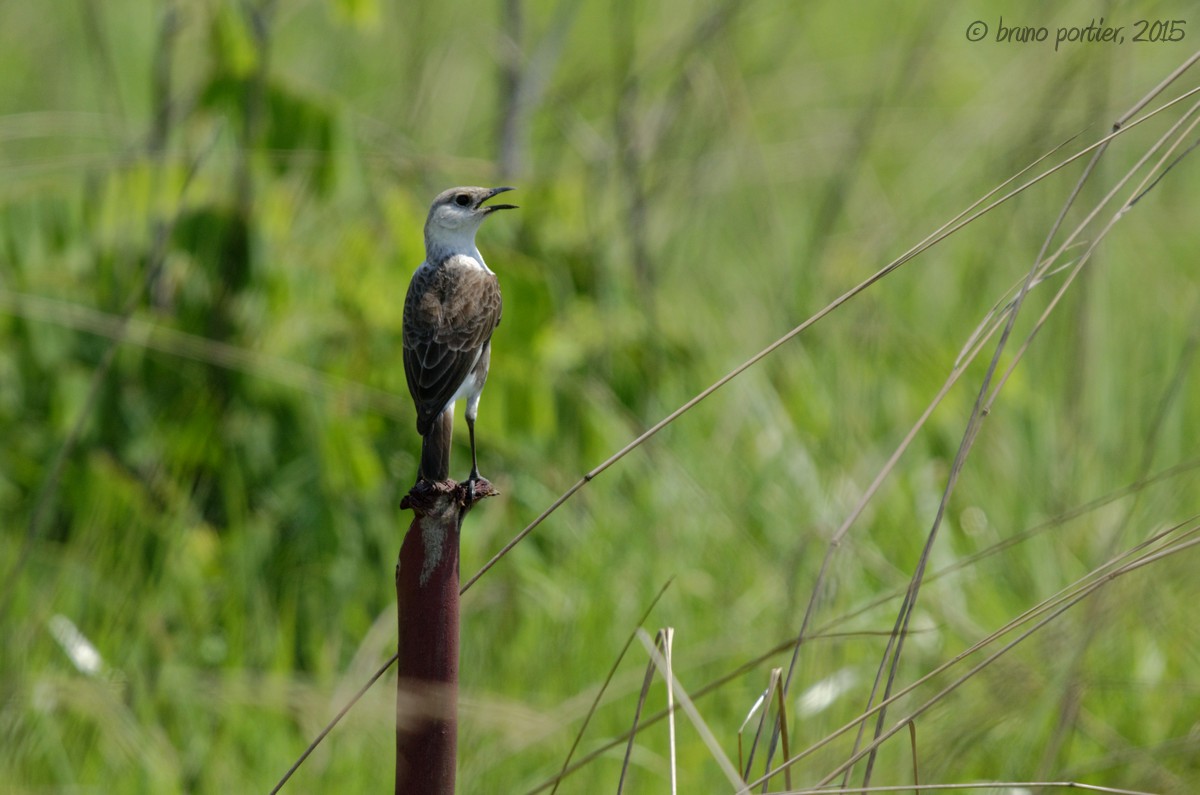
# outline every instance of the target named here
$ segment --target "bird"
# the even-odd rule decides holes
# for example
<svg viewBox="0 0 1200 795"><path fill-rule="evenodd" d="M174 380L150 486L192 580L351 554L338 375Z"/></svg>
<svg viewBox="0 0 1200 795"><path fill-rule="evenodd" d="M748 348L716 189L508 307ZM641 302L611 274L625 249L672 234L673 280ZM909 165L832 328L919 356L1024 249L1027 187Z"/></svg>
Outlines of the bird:
<svg viewBox="0 0 1200 795"><path fill-rule="evenodd" d="M433 200L424 227L425 259L413 274L406 296L402 323L403 359L407 383L416 409L416 426L422 442L417 482L448 480L455 401L465 398L472 463L468 484L468 499L473 498L475 486L480 478L476 448L475 425L480 397L489 372L492 334L501 322L502 302L498 277L488 268L474 238L483 221L496 211L517 208L514 204L485 204L490 198L515 188L456 187L444 191Z"/></svg>

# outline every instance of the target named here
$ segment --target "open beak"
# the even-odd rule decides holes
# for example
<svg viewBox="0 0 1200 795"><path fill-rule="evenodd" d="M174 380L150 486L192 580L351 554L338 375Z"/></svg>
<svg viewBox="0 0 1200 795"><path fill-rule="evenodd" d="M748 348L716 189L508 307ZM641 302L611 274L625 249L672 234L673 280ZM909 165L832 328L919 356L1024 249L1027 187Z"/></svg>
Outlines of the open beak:
<svg viewBox="0 0 1200 795"><path fill-rule="evenodd" d="M501 193L513 190L516 188L504 186L506 187L497 187L490 190L485 197L481 200L477 209L487 212L506 209L518 209L518 206L509 204L496 204L483 206L483 202L488 200Z"/></svg>

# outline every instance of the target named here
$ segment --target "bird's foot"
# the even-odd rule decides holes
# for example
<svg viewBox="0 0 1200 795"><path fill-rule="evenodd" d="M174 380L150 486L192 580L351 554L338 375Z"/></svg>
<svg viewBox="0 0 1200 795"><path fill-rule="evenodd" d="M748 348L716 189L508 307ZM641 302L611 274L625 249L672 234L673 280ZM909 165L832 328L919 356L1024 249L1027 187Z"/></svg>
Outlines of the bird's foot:
<svg viewBox="0 0 1200 795"><path fill-rule="evenodd" d="M463 497L465 505L469 507L477 501L490 497L497 496L499 493L488 479L482 477L477 471L473 471L466 482L461 484L464 488Z"/></svg>

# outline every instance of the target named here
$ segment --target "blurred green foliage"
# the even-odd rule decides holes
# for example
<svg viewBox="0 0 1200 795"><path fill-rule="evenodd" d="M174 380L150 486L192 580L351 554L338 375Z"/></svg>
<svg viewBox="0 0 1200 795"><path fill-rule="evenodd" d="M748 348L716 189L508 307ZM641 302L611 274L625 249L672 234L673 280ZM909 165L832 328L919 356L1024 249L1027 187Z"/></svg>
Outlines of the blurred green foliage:
<svg viewBox="0 0 1200 795"><path fill-rule="evenodd" d="M402 295L422 252L421 226L429 197L450 184L518 184L520 211L488 223L479 245L501 279L506 305L479 424L481 467L504 493L472 513L462 541L466 577L574 481L670 411L1069 136L1090 142L1189 54L1200 27L1185 4L1115 3L1106 18L1183 17L1196 29L1183 44L1045 46L966 41L965 27L996 12L882 3L463 3L83 0L74 4L0 4L0 779L6 792L266 792L319 729L393 649L393 565L408 518L396 506L414 477L417 442L399 355ZM1031 264L1083 162L986 216L806 331L595 480L475 585L464 598L461 791L524 792L557 772L595 690L652 596L675 578L651 621L676 627L675 671L690 689L728 673L796 633L828 540L941 385L971 332ZM1186 159L1116 227L1007 381L963 474L930 564L936 570L993 547L1057 515L1195 457L1200 430L1195 353L1200 325L1196 163ZM1184 553L1117 581L973 679L917 722L922 781L1069 779L1182 794L1200 788L1195 559ZM857 714L930 525L991 347L925 427L835 557L815 623L845 634L816 639L802 651L794 696L830 676L850 686L821 711L795 703L794 749L815 742ZM1196 514L1197 469L1186 467L1123 498L1032 535L925 586L900 676L906 684L1144 537ZM297 773L287 792L379 792L391 788L393 690L385 678ZM698 702L726 753L780 652ZM645 657L632 653L580 746L587 753L629 727ZM1067 221L1070 229L1169 124L1171 115L1119 139ZM681 792L725 791L719 768L690 729L680 725ZM1024 0L1002 10L1007 24L1084 25L1097 11L1082 2L1046 6ZM650 727L633 755L636 791L665 791L666 731ZM614 792L619 750L566 781L560 792ZM911 750L893 739L880 758L873 784L910 783ZM1062 282L1060 274L1031 293L1002 368ZM837 742L794 769L798 781L815 781L849 752Z"/></svg>

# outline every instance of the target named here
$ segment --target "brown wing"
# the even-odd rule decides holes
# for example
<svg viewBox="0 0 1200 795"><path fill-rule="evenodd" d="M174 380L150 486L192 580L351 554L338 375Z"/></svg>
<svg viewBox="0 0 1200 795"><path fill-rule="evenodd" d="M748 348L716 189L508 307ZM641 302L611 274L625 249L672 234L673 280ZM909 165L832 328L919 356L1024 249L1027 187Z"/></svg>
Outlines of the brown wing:
<svg viewBox="0 0 1200 795"><path fill-rule="evenodd" d="M482 269L471 259L455 255L433 268L423 267L414 275L406 297L403 325L404 364L408 385L417 410L417 430L424 437L433 421L454 395L475 365L482 350L501 319L501 298L497 276Z"/></svg>

